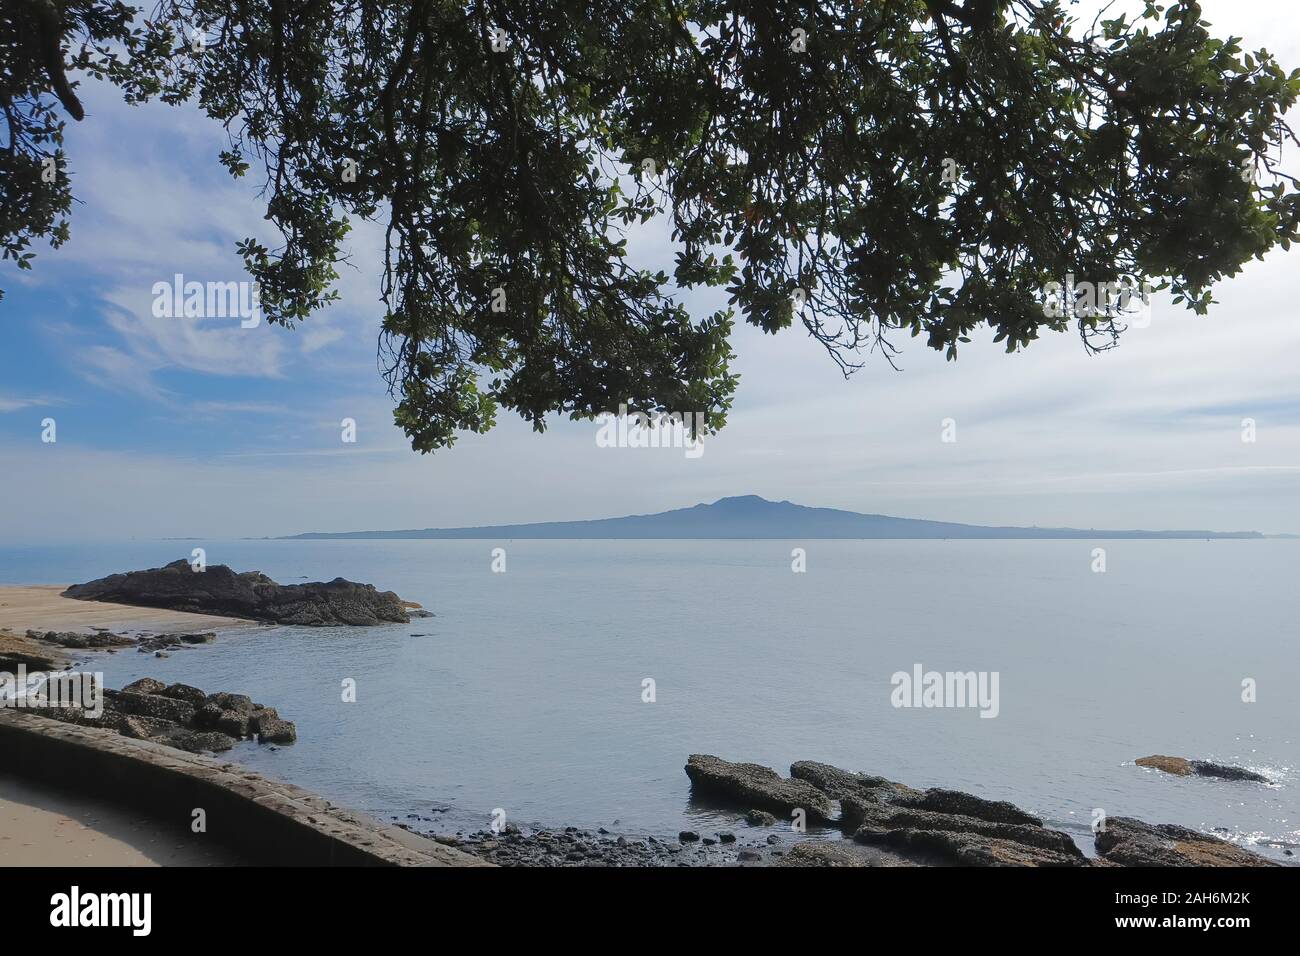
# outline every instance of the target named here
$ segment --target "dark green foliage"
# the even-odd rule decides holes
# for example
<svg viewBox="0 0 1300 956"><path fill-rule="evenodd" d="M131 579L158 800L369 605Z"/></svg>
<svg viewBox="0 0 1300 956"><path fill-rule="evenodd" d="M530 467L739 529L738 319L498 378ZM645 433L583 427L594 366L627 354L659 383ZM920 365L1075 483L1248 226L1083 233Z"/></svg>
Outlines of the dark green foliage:
<svg viewBox="0 0 1300 956"><path fill-rule="evenodd" d="M1293 182L1272 170L1289 130L1280 118L1300 92L1300 72L1287 75L1269 55L1211 36L1196 3L1138 5L1134 17L1075 23L1066 3L1037 0L850 0L846 3L562 0L290 2L283 0L165 2L133 26L119 3L64 3L64 44L126 47L121 66L82 51L69 62L119 83L130 98L194 98L231 133L222 161L235 176L263 168L276 249L250 238L239 246L271 320L293 326L329 300L350 218L375 218L387 227L382 364L399 401L395 417L421 452L451 444L457 430L485 431L503 406L541 427L551 412L586 418L624 403L649 411L707 411L710 431L722 426L737 381L728 371L732 314L773 333L800 321L848 371L896 330L920 336L952 358L980 324L1015 351L1048 330L1078 329L1090 348L1108 347L1124 327L1115 309L1062 317L1044 312L1042 288L1069 275L1090 283L1152 282L1204 313L1214 283L1297 234L1300 213ZM23 40L23 3L0 16L0 54L10 139L0 209L5 256L23 256L32 236L66 237L67 177L40 188L40 159L58 152L57 89ZM627 226L664 219L677 252L671 275L639 269L625 251ZM694 318L678 302L683 289L724 286L733 309Z"/></svg>

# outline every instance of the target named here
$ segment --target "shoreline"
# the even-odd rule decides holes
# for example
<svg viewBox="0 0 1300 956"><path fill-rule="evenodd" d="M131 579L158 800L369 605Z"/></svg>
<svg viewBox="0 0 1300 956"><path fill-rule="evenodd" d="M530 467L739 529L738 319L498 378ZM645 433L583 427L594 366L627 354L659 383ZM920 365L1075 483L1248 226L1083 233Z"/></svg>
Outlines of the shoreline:
<svg viewBox="0 0 1300 956"><path fill-rule="evenodd" d="M1023 835L1001 830L994 836L980 829L1003 821L950 813L935 814L925 807L889 807L879 843L832 815L822 815L820 831L796 834L775 820L756 826L747 825L746 807L737 803L738 816L723 829L672 834L631 834L564 826L531 826L524 832L512 824L500 831L438 832L435 819L410 813L403 822L394 817L387 826L486 864L537 866L703 866L730 865L895 866L996 865L1003 862L1060 863L1038 854L1024 854ZM140 634L197 627L230 630L257 626L249 620L63 598L56 585L0 587L0 622L31 623L30 631L46 633L82 618L92 618L103 631L112 622L119 629L137 628ZM69 656L69 647L42 640L39 633L20 636L0 626L0 671L17 662L50 670L77 665ZM1216 850L1202 857L1219 865L1274 864L1279 862L1243 847L1217 840L1240 851L1236 857ZM1086 849L1068 865L1117 865ZM62 821L38 820L42 807L28 807L28 818L49 826L66 827L67 812ZM135 794L116 793L126 813L138 811ZM10 838L17 823L0 821L0 848ZM1158 840L1160 827L1130 821L1152 832L1141 837ZM1200 833L1181 842L1207 843L1217 838ZM122 647L72 647L113 654ZM981 805L990 802L955 791L945 791ZM781 786L792 785L767 768L760 768ZM749 799L749 784L742 781L740 798ZM823 772L879 780L827 768ZM842 795L825 791L839 809ZM76 798L65 794L66 807L77 808ZM239 764L225 763L222 768L242 773ZM38 714L34 718L54 725L60 722ZM728 767L752 768L757 765L737 764ZM902 784L889 785L916 794ZM772 783L764 777L759 790Z"/></svg>

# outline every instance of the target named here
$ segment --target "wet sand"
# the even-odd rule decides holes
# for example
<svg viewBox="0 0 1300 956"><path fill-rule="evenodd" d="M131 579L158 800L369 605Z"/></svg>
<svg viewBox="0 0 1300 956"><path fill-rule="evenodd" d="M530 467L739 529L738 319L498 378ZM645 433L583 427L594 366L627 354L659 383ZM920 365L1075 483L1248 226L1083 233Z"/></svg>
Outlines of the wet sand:
<svg viewBox="0 0 1300 956"><path fill-rule="evenodd" d="M24 781L9 775L0 774L0 866L228 866L248 863L232 851L201 834L192 834L182 827L164 827L151 817L110 804Z"/></svg>
<svg viewBox="0 0 1300 956"><path fill-rule="evenodd" d="M81 601L60 596L66 585L0 586L0 630L8 630L21 635L28 630L89 632L96 628L118 631L146 631L161 632L198 631L241 626L254 626L253 622L241 619L93 601Z"/></svg>

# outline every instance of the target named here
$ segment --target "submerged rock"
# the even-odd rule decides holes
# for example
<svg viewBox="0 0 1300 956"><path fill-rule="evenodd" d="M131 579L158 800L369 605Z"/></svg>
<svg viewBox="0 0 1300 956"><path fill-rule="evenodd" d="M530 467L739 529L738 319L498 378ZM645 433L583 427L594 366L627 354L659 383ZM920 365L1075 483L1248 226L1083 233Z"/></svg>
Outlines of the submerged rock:
<svg viewBox="0 0 1300 956"><path fill-rule="evenodd" d="M81 600L102 601L287 624L314 626L369 626L384 623L410 623L409 614L397 594L339 578L327 583L281 585L259 572L237 573L225 565L212 565L196 572L184 558L161 568L117 574L67 588L62 596Z"/></svg>

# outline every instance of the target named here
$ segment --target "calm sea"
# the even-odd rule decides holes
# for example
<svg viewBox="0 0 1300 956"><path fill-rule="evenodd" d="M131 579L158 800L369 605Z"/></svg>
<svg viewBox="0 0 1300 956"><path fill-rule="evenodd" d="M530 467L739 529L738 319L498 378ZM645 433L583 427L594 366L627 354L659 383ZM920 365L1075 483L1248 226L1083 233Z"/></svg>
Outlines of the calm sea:
<svg viewBox="0 0 1300 956"><path fill-rule="evenodd" d="M421 602L437 616L374 629L248 628L163 660L133 652L95 658L112 687L144 675L249 694L297 723L300 742L277 750L241 743L231 758L384 818L432 817L441 830L483 829L497 807L520 825L575 825L624 833L674 835L679 829L734 826L735 814L693 804L683 766L692 751L787 768L794 759L815 759L909 783L966 790L1029 808L1088 846L1093 810L1214 830L1284 861L1283 847L1300 844L1300 590L1296 586L1298 541L213 541L128 542L113 547L0 549L0 583L65 583L165 563L203 546L209 562L264 571L283 584L345 576ZM894 708L890 676L920 664L924 670L998 672L998 716L989 720L972 708ZM1133 766L1133 759L1154 752L1248 766L1274 779L1274 786L1174 777ZM806 573L790 570L794 547L806 549ZM1094 547L1106 548L1106 573L1094 573ZM495 547L505 549L505 573L492 572ZM1246 679L1256 682L1256 702L1241 700ZM357 702L344 703L342 686L356 681ZM654 680L654 702L643 701L646 678Z"/></svg>

